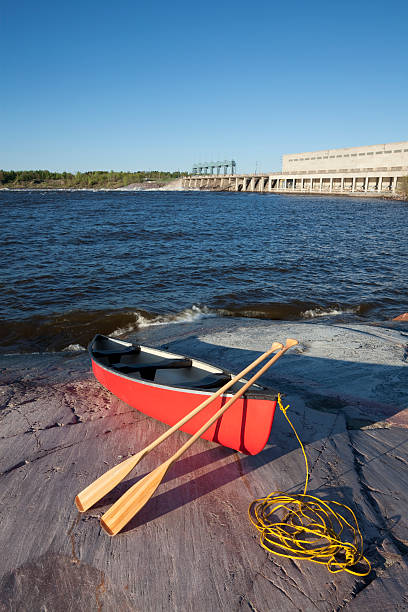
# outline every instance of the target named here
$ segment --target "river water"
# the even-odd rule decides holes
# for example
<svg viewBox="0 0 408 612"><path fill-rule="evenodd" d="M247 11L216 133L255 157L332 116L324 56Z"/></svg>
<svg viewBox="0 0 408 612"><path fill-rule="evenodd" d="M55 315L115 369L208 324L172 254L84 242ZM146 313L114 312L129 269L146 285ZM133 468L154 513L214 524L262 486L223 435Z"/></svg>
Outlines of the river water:
<svg viewBox="0 0 408 612"><path fill-rule="evenodd" d="M408 311L407 202L362 198L275 195L269 194L144 191L128 192L0 191L0 220L2 231L0 258L0 347L3 352L58 350L74 345L85 345L96 332L121 334L135 331L139 327L162 322L190 320L206 316L235 316L285 320L336 321L382 321Z"/></svg>

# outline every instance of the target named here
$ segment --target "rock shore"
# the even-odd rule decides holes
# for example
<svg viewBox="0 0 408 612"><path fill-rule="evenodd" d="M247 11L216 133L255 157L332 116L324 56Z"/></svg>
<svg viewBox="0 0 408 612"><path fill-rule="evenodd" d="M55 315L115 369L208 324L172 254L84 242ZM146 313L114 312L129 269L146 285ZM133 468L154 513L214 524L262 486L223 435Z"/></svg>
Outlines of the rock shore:
<svg viewBox="0 0 408 612"><path fill-rule="evenodd" d="M170 181L165 182L153 181L145 181L142 183L132 183L124 187L117 188L113 191L145 191L149 190L156 191L180 191L184 190L181 178Z"/></svg>
<svg viewBox="0 0 408 612"><path fill-rule="evenodd" d="M178 432L147 457L125 481L95 507L80 515L74 505L75 494L112 466L164 433L166 426L135 411L102 388L93 377L86 352L0 356L0 585L0 611L116 610L157 611L306 611L408 610L408 326L266 322L253 320L208 318L199 322L146 327L135 336L136 341L201 358L238 372L276 340L284 342L290 336L301 342L263 376L262 382L284 393L290 416L307 451L310 475L309 493L325 500L335 500L354 508L364 540L364 552L374 568L365 579L345 573L330 574L325 566L268 555L260 546L257 533L247 519L250 502L275 490L298 493L303 491L305 471L301 449L284 417L278 410L267 447L260 455L249 457L200 439L175 465L154 497L117 537L109 538L100 530L99 517L127 487L171 455L189 437Z"/></svg>

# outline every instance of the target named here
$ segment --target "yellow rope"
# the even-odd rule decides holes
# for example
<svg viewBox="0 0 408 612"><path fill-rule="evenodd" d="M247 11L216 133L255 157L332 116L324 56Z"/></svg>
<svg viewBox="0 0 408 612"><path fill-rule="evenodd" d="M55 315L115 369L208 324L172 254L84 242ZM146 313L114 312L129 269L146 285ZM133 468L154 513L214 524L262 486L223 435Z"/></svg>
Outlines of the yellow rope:
<svg viewBox="0 0 408 612"><path fill-rule="evenodd" d="M254 500L249 509L249 518L260 533L260 544L267 551L280 556L295 559L303 559L325 565L332 574L343 571L359 576L367 576L371 570L370 562L363 555L363 540L355 514L349 507L334 501L327 502L306 494L308 483L308 461L303 445L287 414L288 405L284 408L279 394L277 403L290 425L302 449L306 466L306 480L303 494L288 495L278 491L273 492L266 497ZM349 531L352 535L351 541L342 541L343 531ZM367 566L361 569L354 567L361 562ZM340 514L340 507L347 512Z"/></svg>

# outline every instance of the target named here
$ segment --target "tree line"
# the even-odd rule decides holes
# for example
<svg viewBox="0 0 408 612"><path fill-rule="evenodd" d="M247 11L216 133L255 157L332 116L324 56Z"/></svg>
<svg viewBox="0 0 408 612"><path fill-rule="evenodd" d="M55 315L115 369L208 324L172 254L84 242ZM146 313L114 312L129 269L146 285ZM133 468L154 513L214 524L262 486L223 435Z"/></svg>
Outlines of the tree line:
<svg viewBox="0 0 408 612"><path fill-rule="evenodd" d="M129 172L105 171L95 171L71 173L67 172L51 172L47 170L27 170L15 171L0 170L0 186L10 188L113 188L123 187L133 183L140 183L150 180L160 183L164 183L177 178L185 174L181 172L143 171Z"/></svg>

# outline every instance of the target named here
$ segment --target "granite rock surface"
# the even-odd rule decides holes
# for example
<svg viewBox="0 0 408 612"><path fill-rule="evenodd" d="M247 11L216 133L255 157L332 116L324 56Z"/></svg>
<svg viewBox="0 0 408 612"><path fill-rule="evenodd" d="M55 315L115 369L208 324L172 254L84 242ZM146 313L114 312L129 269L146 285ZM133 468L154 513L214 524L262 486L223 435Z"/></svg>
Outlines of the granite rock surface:
<svg viewBox="0 0 408 612"><path fill-rule="evenodd" d="M364 579L347 573L331 574L324 566L272 556L260 547L257 533L246 516L251 501L275 490L302 493L306 470L300 447L283 415L277 411L269 442L261 454L249 457L200 439L175 465L151 500L117 537L110 538L100 529L99 516L132 484L175 452L189 436L177 432L140 463L128 479L87 512L79 514L74 504L75 494L109 468L148 444L166 430L166 426L137 412L102 388L92 375L86 352L1 356L0 363L0 611L75 610L200 611L217 610L280 611L408 610L408 347L408 329L380 325L291 323L209 318L196 323L142 328L133 339L212 362L238 372L276 340L284 342L290 336L301 342L263 376L262 382L284 393L290 415L308 454L310 479L308 492L322 499L339 501L354 508L364 539L364 551L374 569Z"/></svg>

